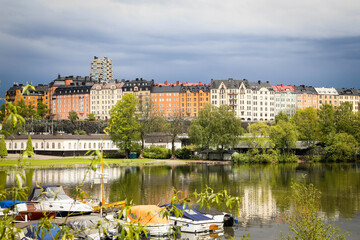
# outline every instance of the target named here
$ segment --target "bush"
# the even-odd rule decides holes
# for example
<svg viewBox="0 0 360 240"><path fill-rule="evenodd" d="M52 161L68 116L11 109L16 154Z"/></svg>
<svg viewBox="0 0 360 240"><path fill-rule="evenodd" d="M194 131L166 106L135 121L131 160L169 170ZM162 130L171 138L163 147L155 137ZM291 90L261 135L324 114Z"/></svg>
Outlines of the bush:
<svg viewBox="0 0 360 240"><path fill-rule="evenodd" d="M0 142L0 157L3 158L7 156L8 154L8 153L5 142L4 137L1 137Z"/></svg>
<svg viewBox="0 0 360 240"><path fill-rule="evenodd" d="M162 159L167 159L171 157L171 150L169 149L167 149L163 146L150 146L150 150L149 148L145 148L143 152L143 156L147 158Z"/></svg>
<svg viewBox="0 0 360 240"><path fill-rule="evenodd" d="M182 147L184 148L178 149L175 151L175 156L180 159L190 159L191 157L191 155L192 151L188 148L186 147Z"/></svg>

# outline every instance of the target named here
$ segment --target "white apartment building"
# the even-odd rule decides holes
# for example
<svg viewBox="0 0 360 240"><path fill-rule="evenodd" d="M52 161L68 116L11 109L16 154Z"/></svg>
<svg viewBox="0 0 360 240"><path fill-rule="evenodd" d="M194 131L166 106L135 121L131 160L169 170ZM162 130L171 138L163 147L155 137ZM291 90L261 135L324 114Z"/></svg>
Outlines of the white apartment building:
<svg viewBox="0 0 360 240"><path fill-rule="evenodd" d="M274 121L275 119L274 99L275 93L269 82L250 82L246 79L242 80L235 80L231 78L227 80L211 80L211 84L210 103L213 105L218 107L225 104L229 105L235 112L236 116L244 121Z"/></svg>
<svg viewBox="0 0 360 240"><path fill-rule="evenodd" d="M100 58L94 56L94 58L91 62L91 70L90 75L93 81L100 82L98 83L103 83L103 82L107 83L113 80L113 68L112 59L106 58L108 57Z"/></svg>
<svg viewBox="0 0 360 240"><path fill-rule="evenodd" d="M342 88L340 89L336 89L339 95L339 104L341 104L345 102L347 102L351 103L353 107L352 111L354 112L358 112L360 103L360 91L356 89L353 88L349 89Z"/></svg>
<svg viewBox="0 0 360 240"><path fill-rule="evenodd" d="M281 112L285 113L289 118L293 117L296 112L296 102L297 98L294 87L290 85L286 85L280 84L282 85L277 85L273 86L274 92L275 90L275 116Z"/></svg>
<svg viewBox="0 0 360 240"><path fill-rule="evenodd" d="M112 83L94 84L90 90L91 112L95 115L96 119L100 119L105 120L110 119L110 115L109 111L122 97L123 93L122 88L124 84L123 82L116 82Z"/></svg>

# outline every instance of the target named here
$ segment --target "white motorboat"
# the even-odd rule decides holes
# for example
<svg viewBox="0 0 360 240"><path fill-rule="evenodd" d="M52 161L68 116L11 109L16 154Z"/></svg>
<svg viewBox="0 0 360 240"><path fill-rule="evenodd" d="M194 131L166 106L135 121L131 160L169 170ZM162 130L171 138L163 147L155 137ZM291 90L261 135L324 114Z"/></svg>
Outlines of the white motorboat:
<svg viewBox="0 0 360 240"><path fill-rule="evenodd" d="M94 211L92 207L84 203L76 201L65 194L64 190L63 190L62 186L58 185L45 185L40 187L35 187L32 192L28 199L28 201L40 203L42 210L48 212L56 212L56 216L61 217L72 215L77 215L81 214L82 215L89 214Z"/></svg>
<svg viewBox="0 0 360 240"><path fill-rule="evenodd" d="M189 209L188 206L184 209L183 205L178 204L174 204L174 206L183 212L182 217L176 217L173 211L170 210L170 215L171 213L170 219L176 227L178 227L181 232L199 233L204 232L218 232L223 231L223 220L213 219L202 214L193 209ZM171 206L170 204L166 204L161 207L167 207L169 210Z"/></svg>
<svg viewBox="0 0 360 240"><path fill-rule="evenodd" d="M200 204L191 204L192 208L193 209L203 214L208 217L219 221L223 221L224 227L232 227L237 220L237 218L236 220L232 214L231 214L219 211L213 208L207 209L209 208L204 207L200 207Z"/></svg>

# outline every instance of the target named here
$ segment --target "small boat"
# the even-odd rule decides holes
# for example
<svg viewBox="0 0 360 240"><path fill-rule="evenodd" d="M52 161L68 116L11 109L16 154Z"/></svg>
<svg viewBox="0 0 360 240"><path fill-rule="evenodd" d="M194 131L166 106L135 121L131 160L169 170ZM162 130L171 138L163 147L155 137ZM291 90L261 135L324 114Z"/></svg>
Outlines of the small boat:
<svg viewBox="0 0 360 240"><path fill-rule="evenodd" d="M119 223L126 229L130 222L136 224L138 223L142 225L146 228L148 236L166 236L171 234L173 225L169 219L163 216L163 209L155 205L137 205L130 208L130 213L124 218L118 219L118 214L111 216L107 216L107 219L111 221L115 221Z"/></svg>
<svg viewBox="0 0 360 240"><path fill-rule="evenodd" d="M14 206L14 212L15 214L14 219L17 221L21 221L38 220L44 217L51 218L55 218L57 212L53 211L46 211L42 210L41 206L39 203L31 202L26 202L24 203L19 203L15 205Z"/></svg>
<svg viewBox="0 0 360 240"><path fill-rule="evenodd" d="M81 215L90 214L94 211L92 207L84 203L76 201L65 194L64 190L63 190L62 186L58 185L46 185L39 187L35 187L32 192L27 201L33 202L37 202L41 205L41 209L46 212L56 212L56 216L61 217L72 215Z"/></svg>
<svg viewBox="0 0 360 240"><path fill-rule="evenodd" d="M170 215L171 213L170 219L176 227L178 227L181 232L199 233L204 232L214 232L223 231L223 220L219 220L213 219L202 214L193 209L189 209L189 207L184 208L184 206L179 204L174 204L174 206L183 212L182 217L176 217L173 211L170 210ZM166 204L161 207L171 208L170 204Z"/></svg>
<svg viewBox="0 0 360 240"><path fill-rule="evenodd" d="M192 208L193 209L211 218L216 220L223 221L224 227L232 227L237 220L238 219L235 219L233 215L228 213L218 211L218 210L211 208L209 209L204 207L200 207L200 204L191 204Z"/></svg>
<svg viewBox="0 0 360 240"><path fill-rule="evenodd" d="M3 216L4 216L4 212L7 211L7 214L9 215L13 215L16 213L12 211L14 210L13 209L14 205L21 203L24 203L28 201L12 200L2 200L4 201L0 201L0 217Z"/></svg>

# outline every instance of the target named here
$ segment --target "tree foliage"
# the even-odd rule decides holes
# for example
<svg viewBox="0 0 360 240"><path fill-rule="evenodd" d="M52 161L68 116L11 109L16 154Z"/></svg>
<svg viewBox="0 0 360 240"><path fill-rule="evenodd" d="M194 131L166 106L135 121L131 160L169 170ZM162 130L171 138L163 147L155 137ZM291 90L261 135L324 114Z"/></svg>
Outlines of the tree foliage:
<svg viewBox="0 0 360 240"><path fill-rule="evenodd" d="M73 110L69 112L68 115L68 119L73 123L77 120L79 119L78 115L76 111Z"/></svg>
<svg viewBox="0 0 360 240"><path fill-rule="evenodd" d="M324 104L318 109L317 114L318 114L319 128L322 142L326 142L327 141L327 137L336 132L335 119L334 114L335 110L333 106L329 104Z"/></svg>
<svg viewBox="0 0 360 240"><path fill-rule="evenodd" d="M186 123L185 121L180 114L176 116L173 119L168 121L165 128L167 133L170 134L171 138L171 142L172 146L171 151L171 159L175 159L175 141L179 134L184 133L185 133L189 130L187 129L186 128Z"/></svg>
<svg viewBox="0 0 360 240"><path fill-rule="evenodd" d="M38 101L37 109L37 113L36 113L40 119L44 119L47 115L48 113L49 115L49 110L47 105L41 101Z"/></svg>
<svg viewBox="0 0 360 240"><path fill-rule="evenodd" d="M328 139L325 149L325 158L326 160L335 161L348 161L355 160L359 150L358 146L358 142L356 140L352 135L345 133L338 133L336 134L332 134Z"/></svg>
<svg viewBox="0 0 360 240"><path fill-rule="evenodd" d="M7 150L5 141L4 137L0 137L0 157L3 158L7 156L8 155L8 151Z"/></svg>
<svg viewBox="0 0 360 240"><path fill-rule="evenodd" d="M275 125L270 128L270 139L273 144L275 149L279 149L282 153L289 152L296 147L297 133L296 128L291 122L287 122L282 120L278 120L280 121Z"/></svg>
<svg viewBox="0 0 360 240"><path fill-rule="evenodd" d="M275 121L276 125L280 120L287 121L285 122L289 121L289 118L287 114L281 111L275 116Z"/></svg>
<svg viewBox="0 0 360 240"><path fill-rule="evenodd" d="M292 119L291 119L294 124L296 127L298 134L298 136L299 140L304 141L308 147L312 147L315 145L316 141L320 140L319 137L320 134L319 129L319 124L317 112L313 107L308 107L303 110L298 110L295 114Z"/></svg>
<svg viewBox="0 0 360 240"><path fill-rule="evenodd" d="M127 158L129 157L130 152L137 144L140 139L140 135L139 131L141 126L137 120L136 111L136 106L138 102L137 98L131 94L127 94L123 96L122 100L117 102L115 106L110 110L110 115L111 117L109 123L108 131L110 135L112 140L116 143L121 150L125 151Z"/></svg>
<svg viewBox="0 0 360 240"><path fill-rule="evenodd" d="M270 133L270 126L267 124L263 122L256 122L258 123L254 123L249 126L248 129L250 136L248 139L249 146L253 147L254 148L265 148L268 144L268 137Z"/></svg>
<svg viewBox="0 0 360 240"><path fill-rule="evenodd" d="M189 134L191 142L203 149L216 148L223 150L228 147L233 147L239 142L240 138L244 131L241 126L241 120L236 117L234 112L228 105L224 105L217 107L211 105L207 105L199 112L199 116L193 121L192 120Z"/></svg>

